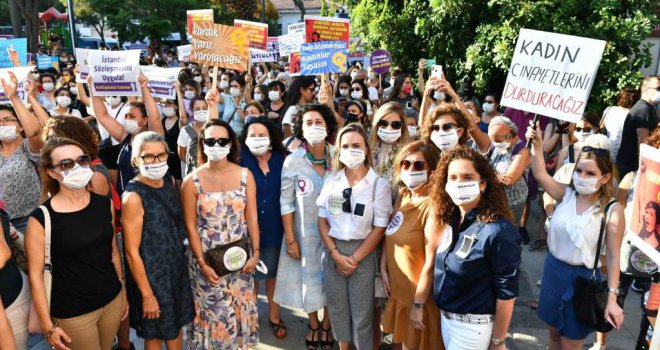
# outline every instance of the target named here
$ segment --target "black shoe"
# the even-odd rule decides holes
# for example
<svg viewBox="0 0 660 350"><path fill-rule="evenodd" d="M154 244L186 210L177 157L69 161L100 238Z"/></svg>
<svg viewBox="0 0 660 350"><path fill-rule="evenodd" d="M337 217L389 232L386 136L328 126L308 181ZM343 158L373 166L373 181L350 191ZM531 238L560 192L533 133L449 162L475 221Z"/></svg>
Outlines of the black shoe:
<svg viewBox="0 0 660 350"><path fill-rule="evenodd" d="M547 241L543 239L536 239L528 248L528 250L531 252L536 252L543 251L547 249Z"/></svg>
<svg viewBox="0 0 660 350"><path fill-rule="evenodd" d="M524 245L528 244L530 240L529 236L526 229L527 228L521 227L518 229L521 237L521 243Z"/></svg>

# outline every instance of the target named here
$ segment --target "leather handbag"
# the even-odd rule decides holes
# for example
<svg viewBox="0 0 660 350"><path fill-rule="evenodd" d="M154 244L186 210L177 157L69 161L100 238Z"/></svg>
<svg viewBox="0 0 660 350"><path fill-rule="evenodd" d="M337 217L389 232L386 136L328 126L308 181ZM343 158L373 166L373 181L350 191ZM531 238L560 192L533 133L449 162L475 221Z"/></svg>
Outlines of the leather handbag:
<svg viewBox="0 0 660 350"><path fill-rule="evenodd" d="M592 275L589 279L581 276L576 277L573 302L577 320L586 326L596 331L603 333L607 333L613 329L613 325L606 321L605 316L605 309L607 305L609 291L606 280L599 282L596 279L596 272L601 251L606 222L608 216L609 210L615 202L614 200L606 205L601 223Z"/></svg>
<svg viewBox="0 0 660 350"><path fill-rule="evenodd" d="M239 240L224 245L220 245L205 252L207 264L216 272L216 274L220 277L242 269L250 257L250 253L248 247L248 238L244 237Z"/></svg>
<svg viewBox="0 0 660 350"><path fill-rule="evenodd" d="M44 229L45 237L44 244L45 248L44 257L44 266L43 277L46 295L48 310L50 311L51 300L52 280L51 248L51 222L48 209L43 205L39 207L42 211L44 216ZM32 302L28 322L28 329L29 333L34 334L40 333L43 331L40 320L35 308L34 302Z"/></svg>

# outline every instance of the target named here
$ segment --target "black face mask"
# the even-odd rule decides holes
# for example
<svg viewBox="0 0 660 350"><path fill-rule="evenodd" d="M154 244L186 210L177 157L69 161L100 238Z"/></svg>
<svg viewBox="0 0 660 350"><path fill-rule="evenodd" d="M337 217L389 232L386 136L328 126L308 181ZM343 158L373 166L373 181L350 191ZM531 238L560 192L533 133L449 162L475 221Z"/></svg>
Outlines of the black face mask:
<svg viewBox="0 0 660 350"><path fill-rule="evenodd" d="M360 119L358 115L350 113L346 113L346 123L360 122Z"/></svg>

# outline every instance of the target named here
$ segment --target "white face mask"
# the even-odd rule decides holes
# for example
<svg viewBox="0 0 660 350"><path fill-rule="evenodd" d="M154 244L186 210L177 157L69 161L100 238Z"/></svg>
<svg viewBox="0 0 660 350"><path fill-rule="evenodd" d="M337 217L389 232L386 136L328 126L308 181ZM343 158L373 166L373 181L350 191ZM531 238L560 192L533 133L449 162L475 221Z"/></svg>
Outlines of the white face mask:
<svg viewBox="0 0 660 350"><path fill-rule="evenodd" d="M418 128L417 126L407 126L408 132L410 136L411 137L413 138L417 136L417 132Z"/></svg>
<svg viewBox="0 0 660 350"><path fill-rule="evenodd" d="M457 129L453 129L446 132L442 131L433 131L430 138L433 143L444 152L450 149L458 144L459 138L457 134Z"/></svg>
<svg viewBox="0 0 660 350"><path fill-rule="evenodd" d="M500 142L494 142L494 141L492 142L495 148L501 152L506 151L509 149L510 145L510 143L506 141Z"/></svg>
<svg viewBox="0 0 660 350"><path fill-rule="evenodd" d="M175 115L175 111L174 107L163 107L162 110L163 115L166 117L171 117Z"/></svg>
<svg viewBox="0 0 660 350"><path fill-rule="evenodd" d="M652 102L653 104L657 104L660 103L660 90L656 91L656 93Z"/></svg>
<svg viewBox="0 0 660 350"><path fill-rule="evenodd" d="M64 108L68 107L71 103L71 98L68 96L58 96L57 99L57 103L60 107Z"/></svg>
<svg viewBox="0 0 660 350"><path fill-rule="evenodd" d="M232 97L236 97L240 96L241 92L242 91L238 88L230 88L230 93Z"/></svg>
<svg viewBox="0 0 660 350"><path fill-rule="evenodd" d="M392 130L381 127L379 127L377 132L377 136L379 137L382 142L389 144L396 142L401 136L401 129L396 130Z"/></svg>
<svg viewBox="0 0 660 350"><path fill-rule="evenodd" d="M108 96L107 98L106 96L106 101L109 105L114 106L119 105L117 104L121 103L121 98L119 97Z"/></svg>
<svg viewBox="0 0 660 350"><path fill-rule="evenodd" d="M268 96L271 101L279 101L281 97L280 96L280 92L276 91L269 91Z"/></svg>
<svg viewBox="0 0 660 350"><path fill-rule="evenodd" d="M580 177L577 173L573 173L573 185L576 191L580 194L585 195L589 195L595 193L599 188L597 184L600 178L601 177L595 178L596 177L586 178L587 179Z"/></svg>
<svg viewBox="0 0 660 350"><path fill-rule="evenodd" d="M415 171L401 170L400 176L400 180L411 190L427 182L428 178L428 171L426 170Z"/></svg>
<svg viewBox="0 0 660 350"><path fill-rule="evenodd" d="M254 93L254 100L259 101L259 102L263 101L263 95L260 93Z"/></svg>
<svg viewBox="0 0 660 350"><path fill-rule="evenodd" d="M205 146L204 148L204 152L206 156L207 156L209 161L219 161L225 159L230 152L230 147L228 146L223 147L218 145L216 145L212 147Z"/></svg>
<svg viewBox="0 0 660 350"><path fill-rule="evenodd" d="M433 98L437 101L444 101L446 97L445 93L435 90L434 93Z"/></svg>
<svg viewBox="0 0 660 350"><path fill-rule="evenodd" d="M488 103L486 102L482 104L482 109L483 107L484 112L489 113L493 111L494 111L495 107L494 103Z"/></svg>
<svg viewBox="0 0 660 350"><path fill-rule="evenodd" d="M60 172L63 178L59 182L64 186L70 189L75 190L79 190L85 188L91 179L94 173L89 166L81 166L76 164L72 170Z"/></svg>
<svg viewBox="0 0 660 350"><path fill-rule="evenodd" d="M205 123L208 119L208 111L206 110L198 110L193 113L193 117L196 122L201 123Z"/></svg>
<svg viewBox="0 0 660 350"><path fill-rule="evenodd" d="M343 98L344 97L348 96L349 92L349 89L339 89L340 94Z"/></svg>
<svg viewBox="0 0 660 350"><path fill-rule="evenodd" d="M472 202L479 196L481 192L479 186L480 181L469 181L465 182L451 181L447 181L445 189L450 196L455 205L460 205Z"/></svg>
<svg viewBox="0 0 660 350"><path fill-rule="evenodd" d="M149 179L154 180L158 180L164 177L168 170L167 162L163 162L156 164L143 164L139 166L139 170L141 175Z"/></svg>
<svg viewBox="0 0 660 350"><path fill-rule="evenodd" d="M77 87L71 87L69 90L71 94L75 95L76 96L78 95L78 91Z"/></svg>
<svg viewBox="0 0 660 350"><path fill-rule="evenodd" d="M200 76L196 76L192 79L195 81L199 83L203 82L202 81L202 77Z"/></svg>
<svg viewBox="0 0 660 350"><path fill-rule="evenodd" d="M219 86L220 88L224 90L225 89L229 87L229 82L222 80L224 81L220 81Z"/></svg>
<svg viewBox="0 0 660 350"><path fill-rule="evenodd" d="M54 84L52 83L44 83L42 86L45 91L52 91L54 88Z"/></svg>
<svg viewBox="0 0 660 350"><path fill-rule="evenodd" d="M31 75L34 80L39 80L40 76L38 73L32 73Z"/></svg>
<svg viewBox="0 0 660 350"><path fill-rule="evenodd" d="M327 136L327 131L325 127L313 126L303 126L303 137L309 144L314 145L319 144L325 140Z"/></svg>
<svg viewBox="0 0 660 350"><path fill-rule="evenodd" d="M587 138L588 136L592 135L592 132L586 132L576 131L575 130L574 135L578 140L578 142L584 142Z"/></svg>
<svg viewBox="0 0 660 350"><path fill-rule="evenodd" d="M355 169L364 163L365 159L365 153L360 149L351 148L347 149L341 149L339 159L340 162L350 169Z"/></svg>
<svg viewBox="0 0 660 350"><path fill-rule="evenodd" d="M265 154L270 148L270 137L247 137L245 141L246 146L248 147L250 151L253 155L258 156Z"/></svg>
<svg viewBox="0 0 660 350"><path fill-rule="evenodd" d="M140 126L136 120L129 119L125 119L124 122L124 129L129 133L132 135L136 135L137 134L141 131L142 127Z"/></svg>
<svg viewBox="0 0 660 350"><path fill-rule="evenodd" d="M361 91L355 91L351 92L351 98L355 99L359 99L362 98L363 95Z"/></svg>
<svg viewBox="0 0 660 350"><path fill-rule="evenodd" d="M194 98L195 96L195 91L190 90L186 90L184 93L184 98L189 100Z"/></svg>
<svg viewBox="0 0 660 350"><path fill-rule="evenodd" d="M8 125L4 125L0 126L0 141L9 142L11 142L15 140L18 136L17 128L16 126Z"/></svg>

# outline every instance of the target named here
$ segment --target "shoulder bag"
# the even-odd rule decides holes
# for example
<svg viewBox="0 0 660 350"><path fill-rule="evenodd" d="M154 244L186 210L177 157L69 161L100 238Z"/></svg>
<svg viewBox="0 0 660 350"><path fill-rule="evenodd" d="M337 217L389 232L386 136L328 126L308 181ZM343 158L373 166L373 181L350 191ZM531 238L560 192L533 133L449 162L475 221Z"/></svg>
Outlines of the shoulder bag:
<svg viewBox="0 0 660 350"><path fill-rule="evenodd" d="M42 210L44 217L44 244L45 248L44 257L44 266L43 277L48 309L50 313L51 300L52 280L51 247L51 221L48 209L42 205L38 207ZM40 320L35 308L34 302L32 302L30 310L28 328L29 333L35 334L43 331Z"/></svg>

